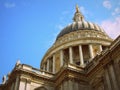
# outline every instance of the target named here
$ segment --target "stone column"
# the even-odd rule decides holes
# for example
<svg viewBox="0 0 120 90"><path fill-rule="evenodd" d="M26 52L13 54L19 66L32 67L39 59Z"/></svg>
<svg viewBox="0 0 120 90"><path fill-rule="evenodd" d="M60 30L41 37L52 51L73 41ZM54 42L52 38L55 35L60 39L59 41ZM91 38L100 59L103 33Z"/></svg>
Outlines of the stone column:
<svg viewBox="0 0 120 90"><path fill-rule="evenodd" d="M60 50L60 65L62 68L63 64L63 50Z"/></svg>
<svg viewBox="0 0 120 90"><path fill-rule="evenodd" d="M117 80L119 88L120 88L120 68L118 62L115 62L114 60L114 65L115 73Z"/></svg>
<svg viewBox="0 0 120 90"><path fill-rule="evenodd" d="M83 46L79 45L79 52L80 64L81 66L84 65L83 56L82 47Z"/></svg>
<svg viewBox="0 0 120 90"><path fill-rule="evenodd" d="M47 62L43 65L45 65L45 71L47 71Z"/></svg>
<svg viewBox="0 0 120 90"><path fill-rule="evenodd" d="M90 58L92 59L94 57L92 45L90 43L89 48Z"/></svg>
<svg viewBox="0 0 120 90"><path fill-rule="evenodd" d="M102 45L99 45L100 51L101 53L102 49Z"/></svg>
<svg viewBox="0 0 120 90"><path fill-rule="evenodd" d="M112 84L113 90L119 90L118 85L116 84L118 84L116 79L114 69L112 64L110 65L109 65L108 69L109 67L109 74L111 78L111 82Z"/></svg>
<svg viewBox="0 0 120 90"><path fill-rule="evenodd" d="M15 89L13 90L18 90L19 82L19 76L16 77L15 85Z"/></svg>
<svg viewBox="0 0 120 90"><path fill-rule="evenodd" d="M60 90L63 90L63 86L61 85L64 83L61 83L60 88Z"/></svg>
<svg viewBox="0 0 120 90"><path fill-rule="evenodd" d="M73 90L79 90L78 85L78 83L75 79L74 83L74 87Z"/></svg>
<svg viewBox="0 0 120 90"><path fill-rule="evenodd" d="M69 86L68 88L69 84L68 86L68 81L64 81L63 84L63 90L69 90Z"/></svg>
<svg viewBox="0 0 120 90"><path fill-rule="evenodd" d="M49 58L47 61L47 70L49 73Z"/></svg>
<svg viewBox="0 0 120 90"><path fill-rule="evenodd" d="M73 87L73 82L70 80L68 80L68 86L69 86L68 90L74 90Z"/></svg>
<svg viewBox="0 0 120 90"><path fill-rule="evenodd" d="M109 76L108 69L106 66L105 71L105 77L104 82L106 83L105 88L105 90L112 90L112 89Z"/></svg>
<svg viewBox="0 0 120 90"><path fill-rule="evenodd" d="M45 71L45 64L43 64L43 71Z"/></svg>
<svg viewBox="0 0 120 90"><path fill-rule="evenodd" d="M13 82L11 85L11 90L14 90L15 83Z"/></svg>
<svg viewBox="0 0 120 90"><path fill-rule="evenodd" d="M26 79L22 78L21 77L19 84L19 89L17 90L25 90L26 88Z"/></svg>
<svg viewBox="0 0 120 90"><path fill-rule="evenodd" d="M55 73L55 53L53 56L53 73Z"/></svg>
<svg viewBox="0 0 120 90"><path fill-rule="evenodd" d="M74 64L73 63L73 56L72 47L69 47L69 55L70 63Z"/></svg>
<svg viewBox="0 0 120 90"><path fill-rule="evenodd" d="M28 79L27 78L26 86L26 90L30 90L31 87L30 86L31 81Z"/></svg>

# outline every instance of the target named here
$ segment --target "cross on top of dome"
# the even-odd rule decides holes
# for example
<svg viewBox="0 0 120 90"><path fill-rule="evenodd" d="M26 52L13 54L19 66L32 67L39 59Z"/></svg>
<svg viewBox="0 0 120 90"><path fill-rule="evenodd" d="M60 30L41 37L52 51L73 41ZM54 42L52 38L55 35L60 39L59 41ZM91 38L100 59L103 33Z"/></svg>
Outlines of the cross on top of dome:
<svg viewBox="0 0 120 90"><path fill-rule="evenodd" d="M76 11L74 15L73 20L76 22L85 20L84 19L84 17L80 11L79 7L78 6L77 4L76 6Z"/></svg>

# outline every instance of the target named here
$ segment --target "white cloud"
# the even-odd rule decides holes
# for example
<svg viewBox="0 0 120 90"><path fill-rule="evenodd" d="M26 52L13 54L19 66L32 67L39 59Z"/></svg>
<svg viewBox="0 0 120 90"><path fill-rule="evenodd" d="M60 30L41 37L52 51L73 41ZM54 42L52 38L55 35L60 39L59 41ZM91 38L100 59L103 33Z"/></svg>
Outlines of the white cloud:
<svg viewBox="0 0 120 90"><path fill-rule="evenodd" d="M120 8L118 6L115 10L115 11L118 15L120 12Z"/></svg>
<svg viewBox="0 0 120 90"><path fill-rule="evenodd" d="M118 5L120 5L120 1L119 0Z"/></svg>
<svg viewBox="0 0 120 90"><path fill-rule="evenodd" d="M102 27L104 28L108 35L109 35L113 38L116 38L119 34L120 36L120 17L117 17L113 20L104 20L101 24Z"/></svg>
<svg viewBox="0 0 120 90"><path fill-rule="evenodd" d="M117 14L114 12L112 12L113 17L115 15Z"/></svg>
<svg viewBox="0 0 120 90"><path fill-rule="evenodd" d="M120 8L119 7L115 8L115 9L112 13L112 15L120 15Z"/></svg>
<svg viewBox="0 0 120 90"><path fill-rule="evenodd" d="M111 9L112 6L110 1L108 0L106 0L103 2L103 6L108 9Z"/></svg>
<svg viewBox="0 0 120 90"><path fill-rule="evenodd" d="M16 4L14 3L13 3L8 2L4 3L4 6L7 8L12 8L16 6Z"/></svg>

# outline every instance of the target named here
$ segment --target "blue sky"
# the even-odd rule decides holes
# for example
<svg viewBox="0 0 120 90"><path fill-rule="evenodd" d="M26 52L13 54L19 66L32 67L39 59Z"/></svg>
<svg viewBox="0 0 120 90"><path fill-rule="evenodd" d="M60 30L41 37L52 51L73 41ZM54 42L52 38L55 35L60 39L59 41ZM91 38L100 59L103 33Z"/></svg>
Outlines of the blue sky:
<svg viewBox="0 0 120 90"><path fill-rule="evenodd" d="M22 64L23 63L28 64L36 68L40 68L40 62L43 56L47 50L53 43L54 42L57 35L61 30L64 27L70 23L72 23L72 19L75 11L75 5L78 4L82 13L87 21L95 22L96 23L103 27L108 34L113 38L116 38L120 33L120 0L58 0L7 0L0 0L0 83L2 80L2 76L5 75L13 69L17 60L20 60Z"/></svg>

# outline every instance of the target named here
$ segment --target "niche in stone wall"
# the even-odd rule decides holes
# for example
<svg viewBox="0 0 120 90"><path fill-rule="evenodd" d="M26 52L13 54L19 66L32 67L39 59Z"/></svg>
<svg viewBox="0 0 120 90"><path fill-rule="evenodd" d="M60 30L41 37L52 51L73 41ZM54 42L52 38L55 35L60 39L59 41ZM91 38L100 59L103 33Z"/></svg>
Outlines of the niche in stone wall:
<svg viewBox="0 0 120 90"><path fill-rule="evenodd" d="M45 62L44 66L45 64L45 71L47 71L47 62Z"/></svg>
<svg viewBox="0 0 120 90"><path fill-rule="evenodd" d="M69 48L65 49L63 51L63 59L66 64L69 60Z"/></svg>
<svg viewBox="0 0 120 90"><path fill-rule="evenodd" d="M53 57L49 58L49 72L52 72L53 70Z"/></svg>
<svg viewBox="0 0 120 90"><path fill-rule="evenodd" d="M93 49L93 53L95 57L97 53L100 53L100 45L94 44L92 45Z"/></svg>
<svg viewBox="0 0 120 90"><path fill-rule="evenodd" d="M90 56L89 49L88 45L82 45L83 58L84 62L85 63L89 62Z"/></svg>
<svg viewBox="0 0 120 90"><path fill-rule="evenodd" d="M57 73L60 68L60 52L56 52L55 55L55 70Z"/></svg>
<svg viewBox="0 0 120 90"><path fill-rule="evenodd" d="M105 50L107 47L108 46L102 46L102 50Z"/></svg>
<svg viewBox="0 0 120 90"><path fill-rule="evenodd" d="M73 61L76 65L80 65L80 61L79 54L79 47L77 46L75 46L72 48L73 52Z"/></svg>

